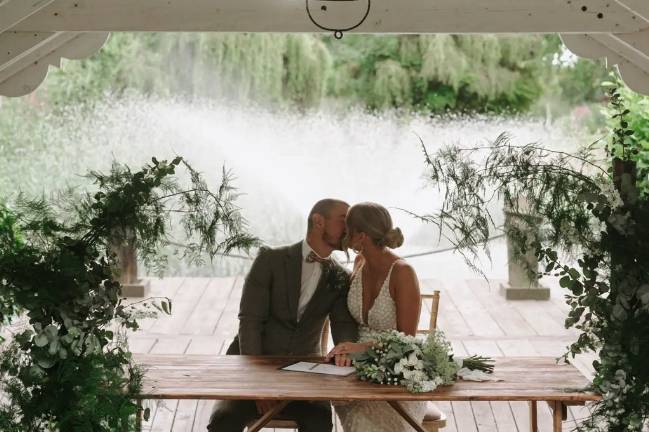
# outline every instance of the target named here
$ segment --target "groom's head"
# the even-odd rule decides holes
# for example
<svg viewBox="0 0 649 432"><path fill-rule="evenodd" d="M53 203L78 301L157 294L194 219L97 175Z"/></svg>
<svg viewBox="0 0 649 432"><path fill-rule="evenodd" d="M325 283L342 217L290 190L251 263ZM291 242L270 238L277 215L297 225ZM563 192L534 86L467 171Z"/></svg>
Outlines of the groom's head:
<svg viewBox="0 0 649 432"><path fill-rule="evenodd" d="M328 246L335 250L342 250L342 240L345 235L345 220L347 212L350 206L346 202L336 199L324 199L317 202L313 207L309 213L307 235L321 239Z"/></svg>

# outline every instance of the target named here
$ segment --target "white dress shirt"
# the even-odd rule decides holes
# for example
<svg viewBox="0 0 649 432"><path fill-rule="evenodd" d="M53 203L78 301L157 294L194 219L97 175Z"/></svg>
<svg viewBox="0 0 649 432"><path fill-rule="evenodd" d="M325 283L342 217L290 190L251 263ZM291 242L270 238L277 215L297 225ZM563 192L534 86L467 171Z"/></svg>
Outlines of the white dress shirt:
<svg viewBox="0 0 649 432"><path fill-rule="evenodd" d="M300 320L308 304L316 290L320 278L322 274L322 264L316 261L311 263L307 262L306 258L313 249L311 248L306 239L302 243L302 255L301 286L298 308L298 321ZM329 257L321 257L325 259Z"/></svg>

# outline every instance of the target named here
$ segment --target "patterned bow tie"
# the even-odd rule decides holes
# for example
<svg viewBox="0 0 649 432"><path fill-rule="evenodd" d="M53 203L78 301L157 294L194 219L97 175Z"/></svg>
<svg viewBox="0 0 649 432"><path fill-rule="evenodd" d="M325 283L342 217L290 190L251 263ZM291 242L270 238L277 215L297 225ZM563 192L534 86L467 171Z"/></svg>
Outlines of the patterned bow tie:
<svg viewBox="0 0 649 432"><path fill-rule="evenodd" d="M310 251L310 252L305 259L306 262L309 263L317 262L326 265L326 264L330 264L331 262L330 258L323 258L318 255L313 251Z"/></svg>

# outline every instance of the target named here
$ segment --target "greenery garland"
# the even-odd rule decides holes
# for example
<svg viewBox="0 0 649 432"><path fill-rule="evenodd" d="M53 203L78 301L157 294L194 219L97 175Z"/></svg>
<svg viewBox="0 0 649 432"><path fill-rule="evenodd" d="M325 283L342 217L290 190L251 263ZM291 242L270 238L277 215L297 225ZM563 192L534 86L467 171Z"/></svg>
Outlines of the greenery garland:
<svg viewBox="0 0 649 432"><path fill-rule="evenodd" d="M13 209L6 205L0 206L0 324L7 324L19 314L28 320L28 325L0 347L0 392L7 397L0 402L0 430L10 432L61 431L128 431L134 428L134 415L138 409L133 399L140 389L141 371L133 364L126 339L126 330L138 330L137 318L152 307L171 313L170 299L153 299L129 305L120 296L116 257L112 252L115 247L125 244L138 250L145 262L160 271L166 260L156 252L169 243L167 228L172 219L183 225L189 244L183 255L190 261L239 248L248 249L258 242L246 232L245 221L234 204L237 194L226 171L217 192L210 191L199 173L179 157L170 162L154 159L139 172L133 172L126 166L114 164L109 174L89 173L99 188L96 192L80 195L70 192L54 203L22 198ZM190 187L181 187L175 178L178 168L183 168L189 173Z"/></svg>

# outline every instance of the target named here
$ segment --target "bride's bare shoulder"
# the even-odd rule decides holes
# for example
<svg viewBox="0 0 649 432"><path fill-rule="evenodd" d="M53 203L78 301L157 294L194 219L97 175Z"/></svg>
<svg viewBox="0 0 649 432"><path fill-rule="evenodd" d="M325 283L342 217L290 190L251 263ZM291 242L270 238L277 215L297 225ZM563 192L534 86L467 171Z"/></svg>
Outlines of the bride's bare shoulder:
<svg viewBox="0 0 649 432"><path fill-rule="evenodd" d="M393 263L392 279L395 283L395 285L400 286L404 284L411 284L417 282L417 276L413 266L403 259L399 259Z"/></svg>
<svg viewBox="0 0 649 432"><path fill-rule="evenodd" d="M411 272L413 273L415 272L413 267L406 260L402 258L398 258L393 264L394 268L393 269L393 273L407 273Z"/></svg>

